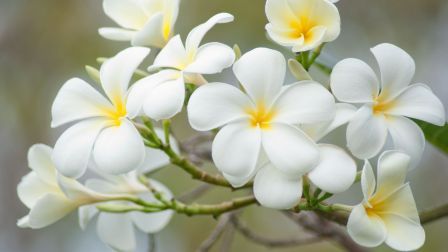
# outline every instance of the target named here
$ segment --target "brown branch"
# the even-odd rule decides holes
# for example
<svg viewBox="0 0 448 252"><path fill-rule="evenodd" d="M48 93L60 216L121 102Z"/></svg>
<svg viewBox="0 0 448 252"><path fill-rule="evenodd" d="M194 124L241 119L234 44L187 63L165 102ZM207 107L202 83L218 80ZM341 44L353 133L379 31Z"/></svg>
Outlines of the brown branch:
<svg viewBox="0 0 448 252"><path fill-rule="evenodd" d="M282 240L265 237L253 232L250 228L240 221L236 215L231 215L230 220L234 227L244 236L248 239L258 244L268 247L291 247L295 246L306 245L318 242L322 240L322 238L317 236L309 238L296 238L286 239Z"/></svg>
<svg viewBox="0 0 448 252"><path fill-rule="evenodd" d="M430 210L420 212L419 217L420 215L420 220L422 224L427 224L429 223L448 216L448 204L447 204L440 206Z"/></svg>
<svg viewBox="0 0 448 252"><path fill-rule="evenodd" d="M232 213L227 213L222 215L219 219L219 221L215 228L211 233L206 240L203 241L197 250L197 252L206 252L210 250L220 237L229 223L230 221L230 217Z"/></svg>
<svg viewBox="0 0 448 252"><path fill-rule="evenodd" d="M190 191L183 194L178 197L178 201L179 200L183 202L191 202L197 199L203 195L209 190L212 188L210 184L203 184L199 186Z"/></svg>

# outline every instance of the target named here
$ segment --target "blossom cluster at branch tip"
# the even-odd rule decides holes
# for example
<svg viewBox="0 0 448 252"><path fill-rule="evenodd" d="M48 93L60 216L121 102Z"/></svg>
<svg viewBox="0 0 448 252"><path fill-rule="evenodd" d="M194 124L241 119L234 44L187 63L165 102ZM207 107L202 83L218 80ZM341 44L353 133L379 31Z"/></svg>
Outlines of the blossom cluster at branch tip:
<svg viewBox="0 0 448 252"><path fill-rule="evenodd" d="M64 83L55 97L51 110L53 128L70 124L55 143L54 148L41 144L32 145L28 153L28 164L32 171L23 178L17 188L19 198L30 212L18 221L18 226L36 229L49 226L78 208L80 228L84 229L95 217L98 236L106 244L117 251L136 251L136 230L151 234L161 231L169 222L174 213L219 215L257 202L264 207L283 210L342 211L350 212L347 227L350 237L361 246L374 247L384 243L394 249L402 251L416 250L423 245L425 238L410 185L405 180L408 170L418 166L425 146L425 138L421 129L411 118L442 126L446 124L445 107L426 84L411 84L415 69L414 59L400 47L386 43L375 46L371 50L379 66L381 78L362 60L350 58L339 61L331 71L329 88L314 80L308 70L314 64L325 44L334 41L340 34L340 16L334 0L266 0L267 34L274 43L293 49L288 62L280 51L263 47L254 48L244 53L219 42L202 43L206 34L218 24L232 23L234 16L228 13L218 13L191 30L184 41L174 32L180 4L180 0L103 0L103 11L121 28L101 28L98 33L107 39L130 42L131 46L104 61L99 70L88 66L89 75L99 84L100 91L79 78L73 78ZM170 164L178 166L195 178L211 184L237 189L251 187L253 195L216 205L190 206L179 201L164 184L149 178L153 172ZM213 136L210 152L203 156L209 157L221 175L211 175L196 166L191 153L181 154L178 141L171 133L171 120L185 109L189 124L195 131L208 132ZM324 202L329 197L346 191L360 179L364 199L359 205L338 207ZM346 124L346 146L333 145L327 135ZM206 80L228 68L239 85ZM287 64L297 81L286 84ZM369 160L377 157L378 161L376 178ZM356 159L364 160L364 166L358 174ZM157 52L152 63L145 62L151 52ZM190 151L182 144L184 153Z"/></svg>

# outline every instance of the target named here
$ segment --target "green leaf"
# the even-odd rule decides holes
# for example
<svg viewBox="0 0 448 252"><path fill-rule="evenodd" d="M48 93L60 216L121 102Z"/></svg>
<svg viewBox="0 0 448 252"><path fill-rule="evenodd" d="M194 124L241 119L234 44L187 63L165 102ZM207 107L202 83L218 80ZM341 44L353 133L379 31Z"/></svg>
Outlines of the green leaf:
<svg viewBox="0 0 448 252"><path fill-rule="evenodd" d="M448 123L443 126L436 126L429 123L423 122L424 121L415 120L415 121L420 127L422 129L427 140L429 142L447 154L448 154Z"/></svg>

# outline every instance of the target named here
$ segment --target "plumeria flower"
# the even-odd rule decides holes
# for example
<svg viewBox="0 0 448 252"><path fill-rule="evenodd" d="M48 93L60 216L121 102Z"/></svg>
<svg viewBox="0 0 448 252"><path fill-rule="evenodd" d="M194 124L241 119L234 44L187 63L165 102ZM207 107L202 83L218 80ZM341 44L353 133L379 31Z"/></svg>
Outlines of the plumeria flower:
<svg viewBox="0 0 448 252"><path fill-rule="evenodd" d="M130 41L133 46L148 46L162 48L172 36L174 25L178 16L179 6L179 0L103 0L103 6L104 12L122 28L103 28L99 29L99 34L105 38L120 41Z"/></svg>
<svg viewBox="0 0 448 252"><path fill-rule="evenodd" d="M85 229L87 225L94 217L98 215L97 224L97 232L101 240L109 246L119 251L135 251L136 247L136 240L134 227L143 232L152 234L161 231L169 222L173 214L173 210L166 210L159 212L149 213L133 212L122 214L118 214L103 212L99 212L95 205L90 205L79 208L79 219L81 228ZM136 171L133 171L128 174L119 176L105 175L103 180L99 179L91 179L86 182L86 186L91 189L106 194L116 195L121 194L137 195L147 202L158 203L158 202L145 186L138 181L138 175ZM164 194L165 198L172 198L172 194L169 189L157 181L153 180L149 180L152 186ZM117 204L117 202L110 202L106 204L101 204L104 206ZM122 205L132 203L122 202L118 202Z"/></svg>
<svg viewBox="0 0 448 252"><path fill-rule="evenodd" d="M189 34L186 40L186 45L184 46L179 35L173 37L157 56L153 65L148 69L151 71L158 68L162 69L169 68L147 78L133 87L130 93L129 100L137 110L143 109L143 112L150 117L157 120L170 118L182 110L185 98L185 83L192 83L197 85L205 83L201 74L211 74L218 73L232 65L235 59L235 54L231 48L223 44L214 42L199 46L205 34L214 26L219 23L227 23L233 21L233 16L226 13L221 13L214 16L204 23L193 29Z"/></svg>
<svg viewBox="0 0 448 252"><path fill-rule="evenodd" d="M331 77L331 89L339 101L362 105L349 123L346 134L348 147L355 156L363 159L375 157L384 146L389 132L395 148L401 150L412 156L414 166L420 158L425 144L425 138L420 128L412 121L406 117L419 119L437 125L444 125L446 120L443 104L433 93L429 87L423 84L417 84L409 85L415 71L415 64L413 60L405 51L391 44L381 44L371 49L379 65L381 73L381 81L378 80L373 70L363 61L356 59L346 59L340 62L334 67Z"/></svg>
<svg viewBox="0 0 448 252"><path fill-rule="evenodd" d="M362 203L354 207L349 217L347 226L349 235L358 243L367 247L374 247L379 245L384 242L395 250L406 251L416 250L424 244L425 238L425 233L420 223L418 212L409 183L404 183L410 160L410 156L398 151L387 151L380 156L377 169L377 182L375 182L375 177L370 163L366 161L362 173L361 182L364 199Z"/></svg>
<svg viewBox="0 0 448 252"><path fill-rule="evenodd" d="M79 221L80 227L84 230L92 219L98 215L97 228L97 232L101 240L109 246L119 251L135 251L136 247L136 240L134 226L139 230L146 233L156 233L162 230L169 222L174 212L170 210L152 213L133 212L124 214L114 214L103 212L99 212L95 205L88 205L79 208ZM138 175L155 171L171 163L168 157L164 152L156 149L148 149L146 155L146 160L139 170L131 172L127 174L116 176L103 173L97 171L101 178L93 178L86 181L86 186L91 189L102 193L106 195L125 195L138 196L148 202L159 203L148 190L138 179ZM151 185L164 194L167 198L171 198L172 194L168 188L159 182L151 179L149 180ZM174 137L170 136L170 144L174 151L179 153L179 147ZM159 128L154 129L159 138L164 142L164 134L163 130ZM125 202L118 202L121 204L130 204ZM110 202L111 205L118 203L116 202Z"/></svg>
<svg viewBox="0 0 448 252"><path fill-rule="evenodd" d="M217 167L234 186L241 186L251 179L257 172L257 168L264 164L266 158L280 171L298 179L318 165L320 156L318 146L302 131L294 125L305 123L314 123L331 120L334 116L335 110L334 97L321 84L311 81L303 81L283 87L286 68L286 63L282 54L277 51L265 48L257 48L243 55L233 66L234 73L243 86L246 93L231 85L222 83L212 83L199 87L193 94L188 105L188 113L191 126L195 129L201 131L206 131L224 126L213 141L212 150L213 159Z"/></svg>
<svg viewBox="0 0 448 252"><path fill-rule="evenodd" d="M127 89L132 76L137 67L149 53L149 49L141 47L132 47L124 50L103 64L100 71L101 85L108 99L104 98L101 94L81 79L75 78L66 82L57 95L52 107L52 128L71 122L78 121L63 133L56 143L53 155L53 159L59 171L64 175L70 177L78 177L84 174L91 157L101 171L113 174L122 174L137 168L145 159L145 147L142 139L138 131L130 120L134 115L129 114L127 110Z"/></svg>
<svg viewBox="0 0 448 252"><path fill-rule="evenodd" d="M332 2L327 0L267 0L265 10L269 22L266 27L269 37L275 42L283 46L291 47L293 52L299 52L308 51L318 47L323 43L333 41L339 36L340 30L340 18L338 10Z"/></svg>
<svg viewBox="0 0 448 252"><path fill-rule="evenodd" d="M298 204L302 195L303 182L302 177L291 176L276 167L271 163L267 163L258 171L255 177L253 190L256 198L259 203L266 207L278 209L289 209ZM310 181L316 186L326 192L334 194L340 193L345 191L354 183L356 176L356 163L344 150L334 145L326 144L318 144L320 157L319 162L307 175Z"/></svg>
<svg viewBox="0 0 448 252"><path fill-rule="evenodd" d="M59 220L80 206L98 201L107 199L108 197L95 192L85 187L73 179L67 178L59 175L51 159L52 151L51 147L41 144L36 144L29 149L28 156L28 161L31 172L23 177L17 188L18 195L20 199L30 210L29 214L22 218L18 222L18 226L25 228L31 228L36 229L48 226Z"/></svg>

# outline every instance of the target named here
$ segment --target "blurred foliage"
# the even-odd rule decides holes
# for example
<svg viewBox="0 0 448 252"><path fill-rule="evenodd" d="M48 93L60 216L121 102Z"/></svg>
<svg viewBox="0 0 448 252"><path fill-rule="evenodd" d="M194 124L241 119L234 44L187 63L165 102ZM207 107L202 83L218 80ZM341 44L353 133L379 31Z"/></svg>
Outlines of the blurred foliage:
<svg viewBox="0 0 448 252"><path fill-rule="evenodd" d="M448 123L443 126L437 126L421 121L417 121L416 119L416 123L421 127L428 142L429 142L437 147L441 150L448 154Z"/></svg>

